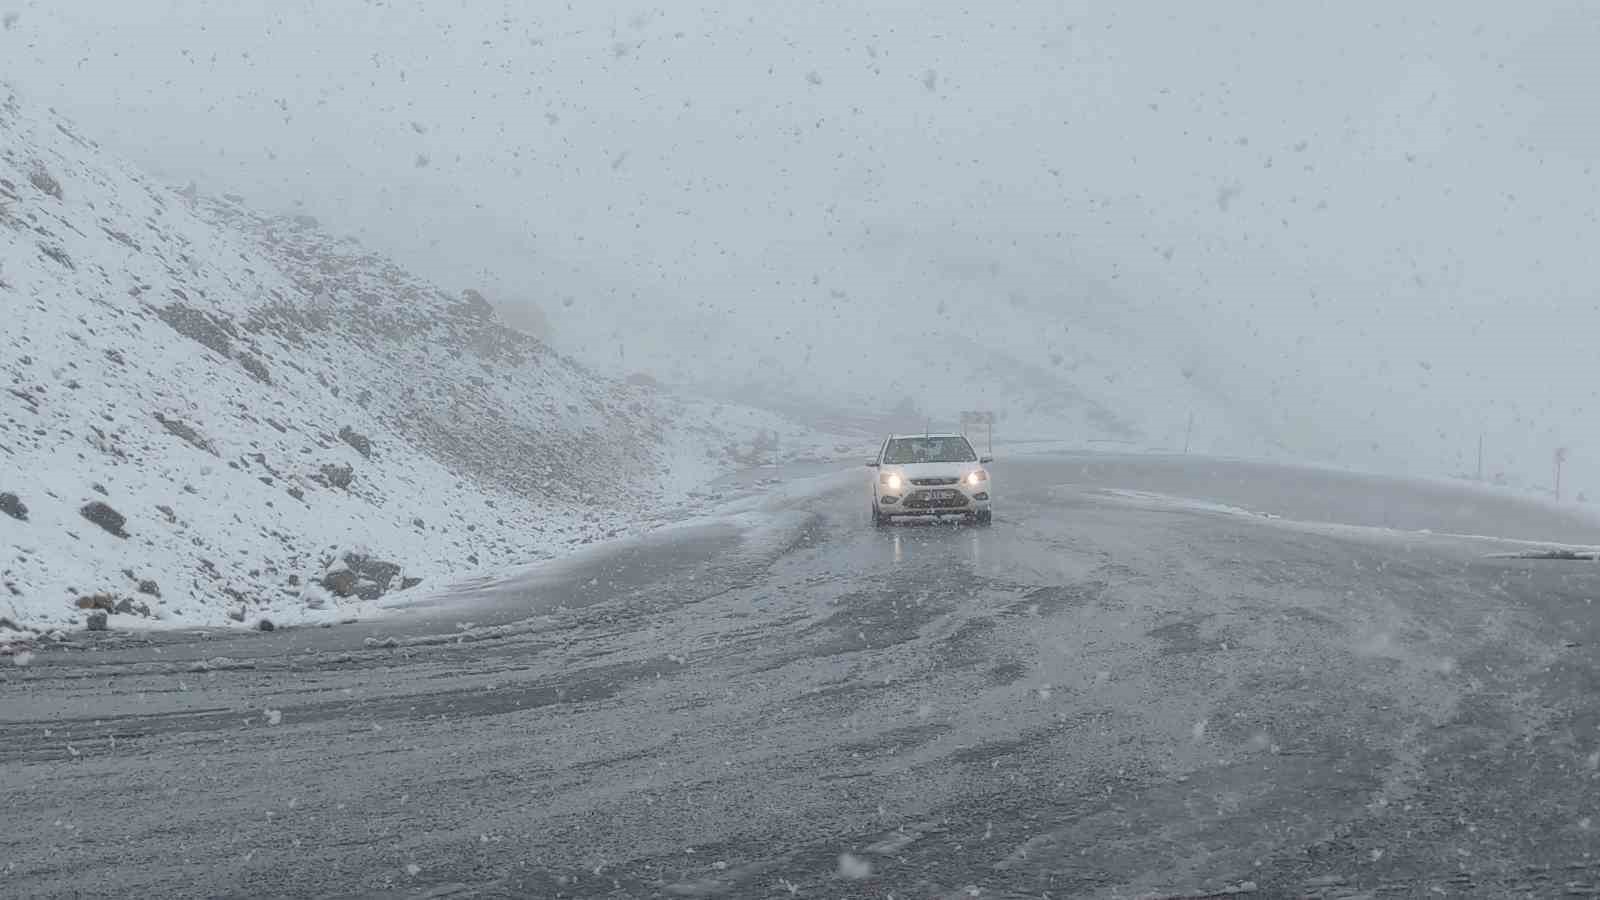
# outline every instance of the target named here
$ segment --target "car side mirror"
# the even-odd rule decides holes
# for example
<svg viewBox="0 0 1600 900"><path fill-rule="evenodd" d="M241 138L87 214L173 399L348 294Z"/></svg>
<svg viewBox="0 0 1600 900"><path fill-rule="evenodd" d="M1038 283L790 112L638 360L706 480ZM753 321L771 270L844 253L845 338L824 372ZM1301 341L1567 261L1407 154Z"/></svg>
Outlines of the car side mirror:
<svg viewBox="0 0 1600 900"><path fill-rule="evenodd" d="M979 460L980 464L988 464L993 462L995 457L986 455L984 456L980 456Z"/></svg>
<svg viewBox="0 0 1600 900"><path fill-rule="evenodd" d="M866 463L866 467L871 468L879 468L880 464L874 460Z"/></svg>

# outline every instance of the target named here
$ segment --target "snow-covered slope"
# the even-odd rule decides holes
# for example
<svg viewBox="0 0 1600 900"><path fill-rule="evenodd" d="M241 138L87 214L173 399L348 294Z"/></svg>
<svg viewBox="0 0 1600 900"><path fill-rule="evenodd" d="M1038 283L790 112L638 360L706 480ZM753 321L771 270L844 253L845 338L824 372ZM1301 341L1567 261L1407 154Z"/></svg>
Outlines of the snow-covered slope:
<svg viewBox="0 0 1600 900"><path fill-rule="evenodd" d="M342 614L318 581L353 548L351 589L367 593L470 568L531 560L642 525L653 510L725 470L773 456L829 455L838 441L764 412L672 397L653 388L602 379L525 334L504 327L474 292L447 293L353 243L331 237L308 218L278 219L162 186L109 157L65 122L8 97L0 108L0 533L0 618L40 627L88 625L96 607L112 607L110 625L281 621Z"/></svg>

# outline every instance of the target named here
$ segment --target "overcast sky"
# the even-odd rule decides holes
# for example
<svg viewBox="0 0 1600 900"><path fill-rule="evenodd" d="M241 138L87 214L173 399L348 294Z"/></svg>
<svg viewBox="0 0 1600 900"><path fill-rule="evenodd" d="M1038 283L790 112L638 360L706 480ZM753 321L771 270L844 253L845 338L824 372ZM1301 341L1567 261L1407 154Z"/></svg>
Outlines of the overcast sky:
<svg viewBox="0 0 1600 900"><path fill-rule="evenodd" d="M778 372L823 394L881 384L897 395L942 382L889 366L894 344L971 339L1047 368L1055 328L1093 337L1131 367L1184 369L1239 414L1302 449L1425 472L1471 468L1477 433L1490 433L1491 462L1537 478L1560 443L1600 482L1600 373L1587 332L1596 321L1596 98L1600 13L1579 3L1420 2L1027 2L615 3L65 0L0 0L16 17L0 36L0 77L79 120L90 134L166 178L317 216L450 286L541 305L561 346L597 363L685 380L731 380Z"/></svg>

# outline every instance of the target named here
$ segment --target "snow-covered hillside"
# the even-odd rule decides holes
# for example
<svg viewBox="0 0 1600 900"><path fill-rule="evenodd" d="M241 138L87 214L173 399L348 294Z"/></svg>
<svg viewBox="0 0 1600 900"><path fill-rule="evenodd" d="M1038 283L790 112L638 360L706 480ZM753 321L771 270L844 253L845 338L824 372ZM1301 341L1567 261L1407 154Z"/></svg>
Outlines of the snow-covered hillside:
<svg viewBox="0 0 1600 900"><path fill-rule="evenodd" d="M606 380L499 321L475 292L446 292L348 240L334 239L308 218L276 219L156 183L79 136L71 124L8 97L0 110L0 615L12 625L62 627L111 625L291 621L341 615L337 593L373 594L475 567L526 561L646 525L653 511L730 468L768 460L860 451L857 447L760 411L674 397L652 387Z"/></svg>

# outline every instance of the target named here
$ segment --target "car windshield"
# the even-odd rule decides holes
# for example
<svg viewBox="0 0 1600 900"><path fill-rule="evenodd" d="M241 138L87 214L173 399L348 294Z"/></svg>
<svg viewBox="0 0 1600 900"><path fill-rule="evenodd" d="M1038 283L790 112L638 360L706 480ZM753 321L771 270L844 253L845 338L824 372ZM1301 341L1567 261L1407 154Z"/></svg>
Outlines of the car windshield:
<svg viewBox="0 0 1600 900"><path fill-rule="evenodd" d="M898 465L922 463L949 463L974 462L978 458L965 438L957 436L906 438L890 440L884 462Z"/></svg>

